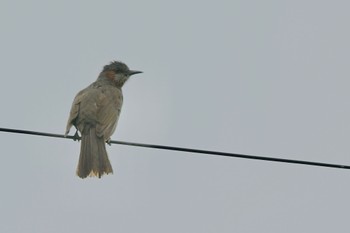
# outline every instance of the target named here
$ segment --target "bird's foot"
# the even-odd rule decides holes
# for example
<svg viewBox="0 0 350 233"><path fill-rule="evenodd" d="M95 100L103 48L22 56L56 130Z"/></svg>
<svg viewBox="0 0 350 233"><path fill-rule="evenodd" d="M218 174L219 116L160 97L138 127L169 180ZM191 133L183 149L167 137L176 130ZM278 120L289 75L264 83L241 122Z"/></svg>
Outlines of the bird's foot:
<svg viewBox="0 0 350 233"><path fill-rule="evenodd" d="M110 147L111 145L111 139L109 138L106 142Z"/></svg>
<svg viewBox="0 0 350 233"><path fill-rule="evenodd" d="M76 141L80 141L81 138L78 133L78 129L73 136L73 140Z"/></svg>

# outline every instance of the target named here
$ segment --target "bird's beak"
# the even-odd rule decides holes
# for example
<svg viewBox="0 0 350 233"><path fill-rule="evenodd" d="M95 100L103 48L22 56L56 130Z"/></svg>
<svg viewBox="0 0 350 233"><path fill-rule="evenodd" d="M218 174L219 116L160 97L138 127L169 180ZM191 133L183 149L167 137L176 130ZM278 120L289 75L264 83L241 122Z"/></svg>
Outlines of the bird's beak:
<svg viewBox="0 0 350 233"><path fill-rule="evenodd" d="M142 71L130 70L129 73L130 76L133 75L141 73L144 73Z"/></svg>

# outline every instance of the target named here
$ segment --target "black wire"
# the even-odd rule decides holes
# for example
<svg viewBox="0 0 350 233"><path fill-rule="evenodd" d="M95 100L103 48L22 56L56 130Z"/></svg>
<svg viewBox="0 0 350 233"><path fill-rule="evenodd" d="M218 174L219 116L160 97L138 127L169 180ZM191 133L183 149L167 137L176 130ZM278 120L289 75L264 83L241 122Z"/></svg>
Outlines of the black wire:
<svg viewBox="0 0 350 233"><path fill-rule="evenodd" d="M121 141L115 141L111 140L109 144L118 144L132 146L151 148L158 149L178 151L193 153L197 153L215 155L229 157L234 157L248 159L260 160L278 162L297 164L316 166L328 167L333 168L350 169L350 165L345 165L324 163L308 161L297 160L268 157L249 155L233 153L222 152L205 150L185 148L179 147L168 146L149 144L137 143ZM24 130L12 129L4 128L0 128L0 131L12 133L27 134L32 135L52 137L72 139L77 140L76 136L68 136L70 135L65 136L60 134L55 134L40 132Z"/></svg>

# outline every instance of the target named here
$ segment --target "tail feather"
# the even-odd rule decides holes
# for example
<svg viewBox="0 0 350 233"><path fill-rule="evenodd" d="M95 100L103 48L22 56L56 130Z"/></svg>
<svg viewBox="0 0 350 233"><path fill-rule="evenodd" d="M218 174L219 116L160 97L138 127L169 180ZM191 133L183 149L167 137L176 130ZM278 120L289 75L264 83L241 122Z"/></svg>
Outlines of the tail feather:
<svg viewBox="0 0 350 233"><path fill-rule="evenodd" d="M96 128L89 128L86 133L82 133L81 142L81 148L78 166L77 169L77 175L82 178L86 178L88 176L95 176L101 178L102 175L106 174L113 173L113 170L110 163L105 146L105 142L103 138L96 135Z"/></svg>

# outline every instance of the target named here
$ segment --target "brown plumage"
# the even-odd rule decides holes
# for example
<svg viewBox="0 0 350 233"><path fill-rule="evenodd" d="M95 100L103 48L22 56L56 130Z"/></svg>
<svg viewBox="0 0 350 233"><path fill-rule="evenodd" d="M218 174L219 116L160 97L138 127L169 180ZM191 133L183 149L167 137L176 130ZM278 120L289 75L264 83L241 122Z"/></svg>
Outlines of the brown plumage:
<svg viewBox="0 0 350 233"><path fill-rule="evenodd" d="M81 135L81 147L79 161L77 169L77 175L82 178L89 176L95 176L100 177L105 174L113 173L112 167L108 158L105 143L109 141L116 128L123 101L122 87L132 74L142 73L139 71L131 71L123 62L113 62L105 66L95 82L78 93L75 98L72 105L66 129L65 136L69 133L70 128L74 125Z"/></svg>

